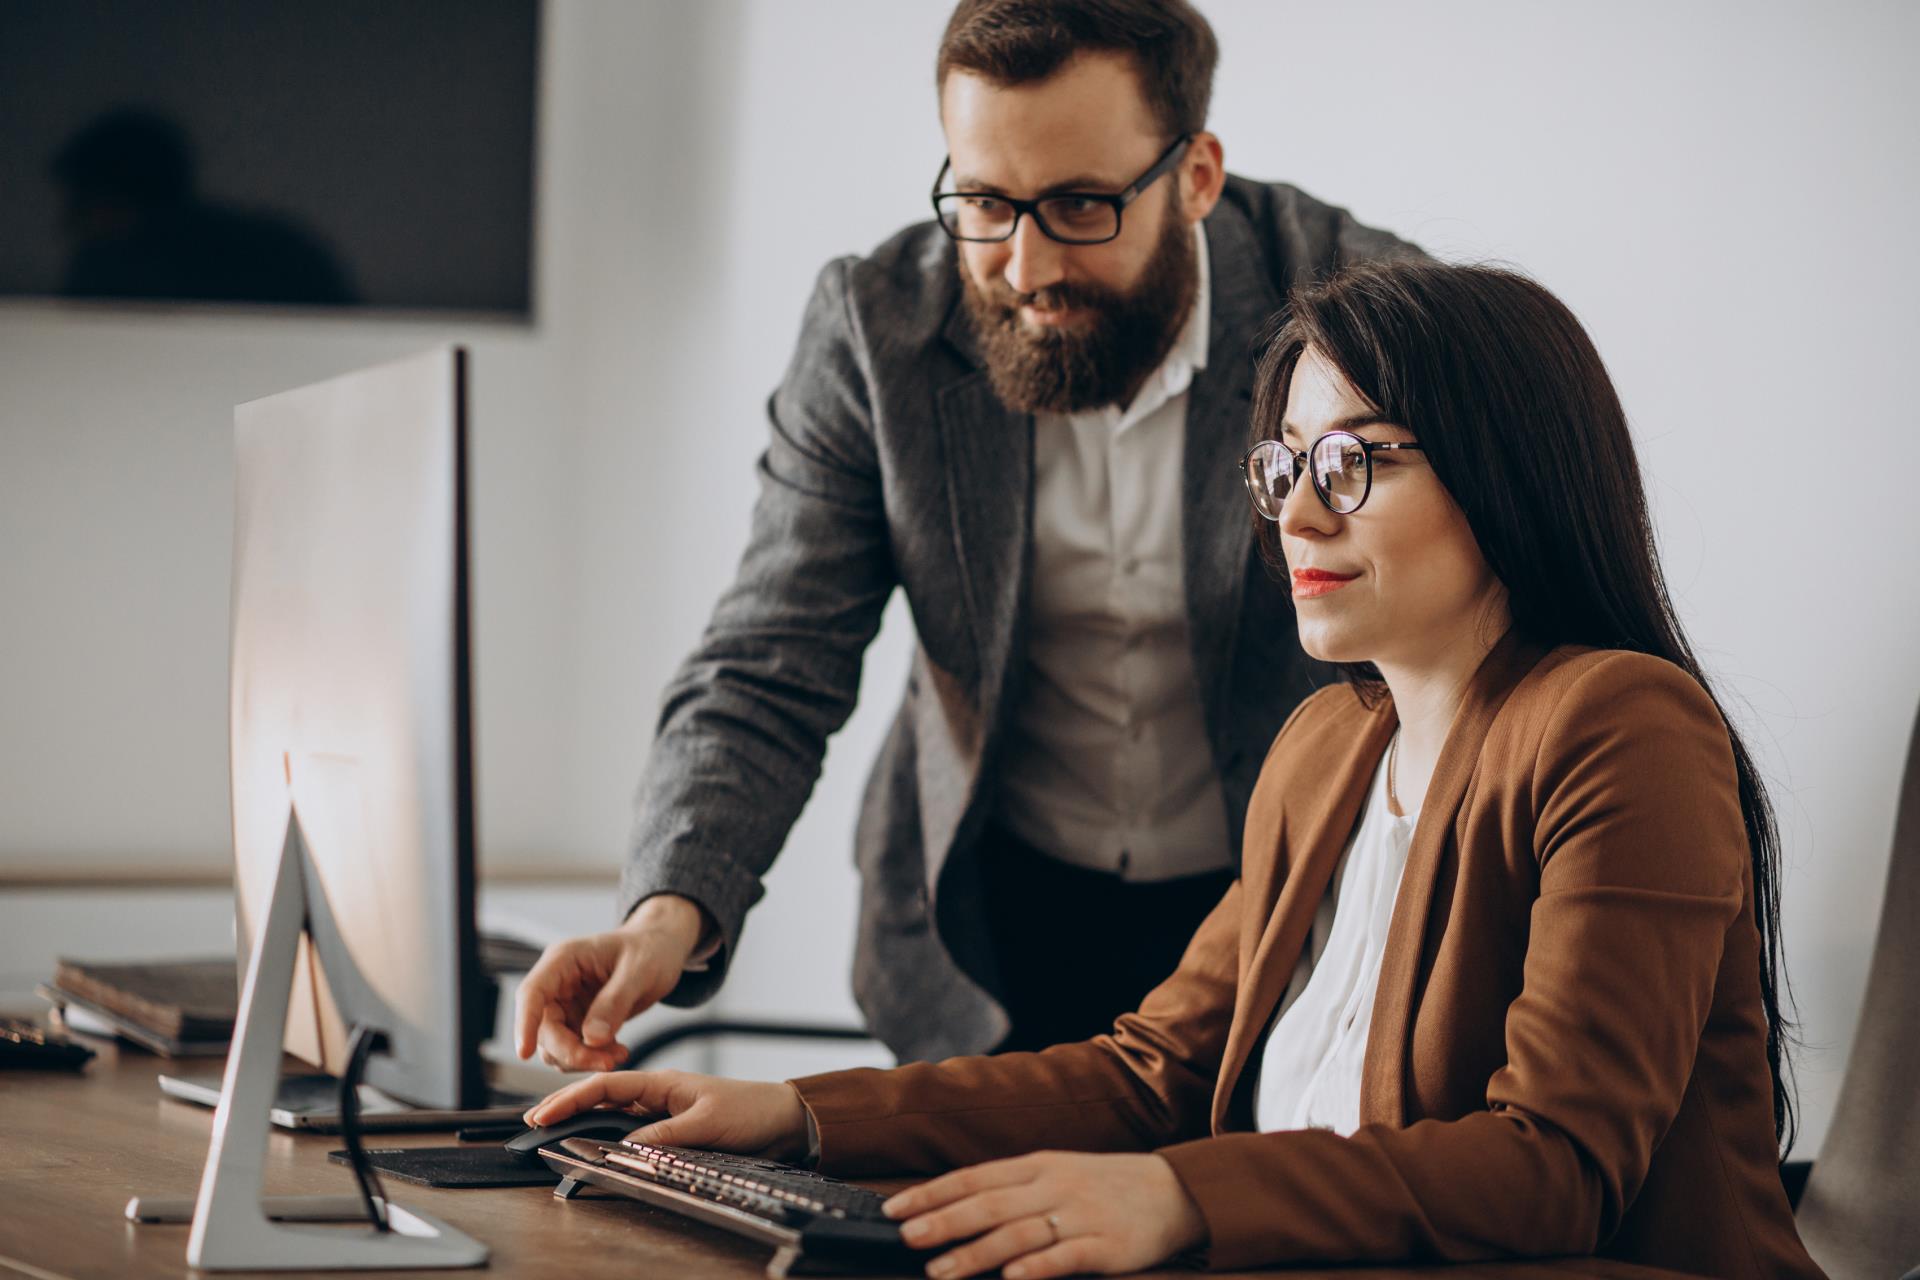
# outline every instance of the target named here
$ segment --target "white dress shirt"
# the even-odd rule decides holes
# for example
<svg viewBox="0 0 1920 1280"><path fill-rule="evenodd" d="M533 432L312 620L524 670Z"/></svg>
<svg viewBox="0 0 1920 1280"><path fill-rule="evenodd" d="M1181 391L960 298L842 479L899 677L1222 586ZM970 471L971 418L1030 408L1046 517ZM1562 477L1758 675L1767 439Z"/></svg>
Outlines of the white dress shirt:
<svg viewBox="0 0 1920 1280"><path fill-rule="evenodd" d="M1309 938L1261 1052L1255 1103L1255 1126L1262 1132L1323 1127L1346 1137L1359 1127L1360 1086L1373 1006L1391 917L1418 812L1392 816L1388 806L1384 764L1378 769L1353 836L1314 919Z"/></svg>
<svg viewBox="0 0 1920 1280"><path fill-rule="evenodd" d="M1000 818L1016 836L1056 859L1138 881L1157 881L1224 868L1232 863L1224 796L1207 737L1191 654L1182 564L1182 479L1189 384L1208 359L1210 288L1206 235L1195 225L1198 284L1190 311L1170 351L1128 404L1068 415L1036 414L1032 573L1026 689L1012 715L1002 780ZM1224 511L1200 518L1241 518Z"/></svg>

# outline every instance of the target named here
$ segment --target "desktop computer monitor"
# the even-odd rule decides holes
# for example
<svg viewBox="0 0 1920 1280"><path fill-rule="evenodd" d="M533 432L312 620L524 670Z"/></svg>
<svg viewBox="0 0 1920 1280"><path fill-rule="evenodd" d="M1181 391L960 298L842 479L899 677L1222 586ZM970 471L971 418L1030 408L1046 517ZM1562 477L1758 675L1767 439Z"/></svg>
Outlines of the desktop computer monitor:
<svg viewBox="0 0 1920 1280"><path fill-rule="evenodd" d="M236 515L231 605L230 770L241 978L266 915L283 849L304 848L307 929L300 945L285 1038L286 1050L339 1076L345 1069L351 1027L384 1032L388 1051L367 1061L364 1080L397 1099L425 1107L471 1109L487 1102L478 1047L494 1014L477 944L468 617L465 352L445 348L241 405L236 410Z"/></svg>

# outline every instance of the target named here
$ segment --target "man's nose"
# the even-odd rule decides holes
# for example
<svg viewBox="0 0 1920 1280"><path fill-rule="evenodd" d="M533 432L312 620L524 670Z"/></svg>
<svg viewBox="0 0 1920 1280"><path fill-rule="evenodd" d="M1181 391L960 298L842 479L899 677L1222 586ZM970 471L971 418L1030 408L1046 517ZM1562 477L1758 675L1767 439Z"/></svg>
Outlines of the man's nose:
<svg viewBox="0 0 1920 1280"><path fill-rule="evenodd" d="M1029 213L1020 217L1009 245L1009 256L1004 273L1008 285L1018 293L1031 294L1059 282L1063 276L1063 246L1047 237L1040 229L1033 215Z"/></svg>

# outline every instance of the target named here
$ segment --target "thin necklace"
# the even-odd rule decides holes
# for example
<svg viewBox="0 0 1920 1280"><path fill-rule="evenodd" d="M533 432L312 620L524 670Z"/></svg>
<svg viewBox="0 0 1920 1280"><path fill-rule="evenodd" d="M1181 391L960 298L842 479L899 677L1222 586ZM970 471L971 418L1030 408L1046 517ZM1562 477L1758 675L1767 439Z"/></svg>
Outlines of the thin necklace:
<svg viewBox="0 0 1920 1280"><path fill-rule="evenodd" d="M1386 773L1386 782L1390 811L1393 816L1404 816L1397 795L1395 785L1395 766L1399 736L1397 730L1389 746Z"/></svg>

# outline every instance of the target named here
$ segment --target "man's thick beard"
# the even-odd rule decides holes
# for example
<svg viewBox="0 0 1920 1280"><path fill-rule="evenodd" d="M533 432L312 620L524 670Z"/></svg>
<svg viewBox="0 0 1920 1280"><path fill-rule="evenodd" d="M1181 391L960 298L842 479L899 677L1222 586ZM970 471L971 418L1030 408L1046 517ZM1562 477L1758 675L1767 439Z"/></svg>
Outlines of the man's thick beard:
<svg viewBox="0 0 1920 1280"><path fill-rule="evenodd" d="M1094 284L1063 283L1027 295L1016 292L1000 277L978 286L962 261L960 267L966 307L979 333L991 383L999 398L1014 412L1069 414L1126 402L1171 349L1197 290L1197 275L1192 226L1169 214L1161 238L1137 285L1124 295ZM1092 324L1078 330L1031 329L1021 323L1019 308L1030 303L1044 307L1086 307L1094 313Z"/></svg>

